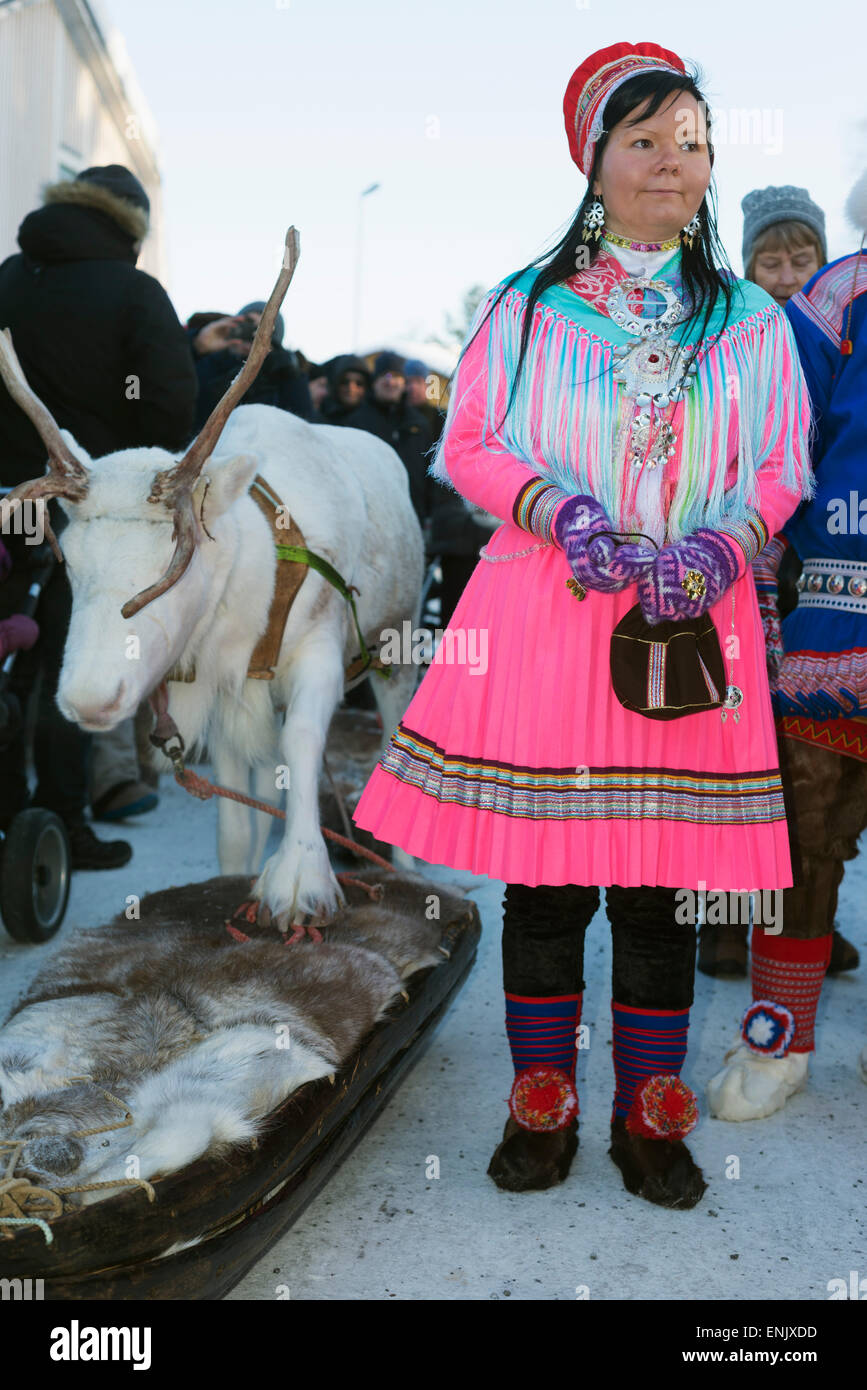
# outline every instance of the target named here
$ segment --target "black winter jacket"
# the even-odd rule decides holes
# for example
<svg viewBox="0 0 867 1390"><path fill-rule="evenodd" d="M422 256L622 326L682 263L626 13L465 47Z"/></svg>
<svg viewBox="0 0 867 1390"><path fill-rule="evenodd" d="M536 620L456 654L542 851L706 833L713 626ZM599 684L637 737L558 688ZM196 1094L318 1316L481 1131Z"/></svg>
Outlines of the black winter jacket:
<svg viewBox="0 0 867 1390"><path fill-rule="evenodd" d="M158 445L174 451L182 449L192 437L197 382L185 335L166 292L153 277L135 268L134 239L102 209L63 203L51 203L26 216L17 235L21 251L0 264L0 327L10 327L14 345L29 383L54 416L94 458L125 447ZM0 482L8 487L45 472L46 451L36 431L0 382Z"/></svg>
<svg viewBox="0 0 867 1390"><path fill-rule="evenodd" d="M275 346L266 356L255 379L239 404L265 404L289 411L307 421L312 421L313 412L307 379L294 362L292 355L283 346ZM192 339L196 336L193 332L189 335L198 383L198 393L195 417L196 431L201 428L243 365L243 359L227 348L199 356L192 347Z"/></svg>
<svg viewBox="0 0 867 1390"><path fill-rule="evenodd" d="M366 430L377 435L393 447L401 458L407 471L412 502L423 530L431 512L435 483L427 474L429 460L427 456L432 444L432 433L427 420L421 412L401 401L394 405L380 403L372 394L354 410L339 422L347 427Z"/></svg>

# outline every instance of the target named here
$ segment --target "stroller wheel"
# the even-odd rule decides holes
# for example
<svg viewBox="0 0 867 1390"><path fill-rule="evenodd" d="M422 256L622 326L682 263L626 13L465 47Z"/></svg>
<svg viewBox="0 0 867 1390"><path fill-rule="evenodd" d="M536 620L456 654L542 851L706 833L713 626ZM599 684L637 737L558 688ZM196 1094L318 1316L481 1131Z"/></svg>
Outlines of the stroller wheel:
<svg viewBox="0 0 867 1390"><path fill-rule="evenodd" d="M14 818L5 837L0 858L0 915L10 936L20 942L42 942L51 938L59 929L65 913L70 889L70 850L65 826L57 815L43 808L32 808L22 812Z"/></svg>

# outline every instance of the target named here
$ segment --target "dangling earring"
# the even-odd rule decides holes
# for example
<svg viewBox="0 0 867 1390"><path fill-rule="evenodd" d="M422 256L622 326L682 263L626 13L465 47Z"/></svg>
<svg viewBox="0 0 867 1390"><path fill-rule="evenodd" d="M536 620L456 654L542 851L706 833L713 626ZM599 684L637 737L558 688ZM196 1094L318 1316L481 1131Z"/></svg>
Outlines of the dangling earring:
<svg viewBox="0 0 867 1390"><path fill-rule="evenodd" d="M600 195L594 195L594 200L585 210L583 221L584 228L581 239L586 243L592 239L599 240L604 222L604 209Z"/></svg>
<svg viewBox="0 0 867 1390"><path fill-rule="evenodd" d="M691 250L696 239L700 238L702 231L702 224L698 211L690 220L686 226L681 229L680 236L683 243Z"/></svg>

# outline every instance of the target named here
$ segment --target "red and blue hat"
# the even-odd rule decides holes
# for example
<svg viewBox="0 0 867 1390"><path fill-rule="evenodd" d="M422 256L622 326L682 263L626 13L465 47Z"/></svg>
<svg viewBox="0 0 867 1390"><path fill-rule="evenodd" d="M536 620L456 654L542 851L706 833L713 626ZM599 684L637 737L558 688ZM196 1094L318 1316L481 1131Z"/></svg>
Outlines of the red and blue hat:
<svg viewBox="0 0 867 1390"><path fill-rule="evenodd" d="M585 176L589 176L595 143L603 131L603 112L609 97L625 82L633 77L654 71L673 72L686 76L684 61L675 53L650 42L629 43L621 42L594 52L574 72L567 86L563 104L565 121L571 157Z"/></svg>

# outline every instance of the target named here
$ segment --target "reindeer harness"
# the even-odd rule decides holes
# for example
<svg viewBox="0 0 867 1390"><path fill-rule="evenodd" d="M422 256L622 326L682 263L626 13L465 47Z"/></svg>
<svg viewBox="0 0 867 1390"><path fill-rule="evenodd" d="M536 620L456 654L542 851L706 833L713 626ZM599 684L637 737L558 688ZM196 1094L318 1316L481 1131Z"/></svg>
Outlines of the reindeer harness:
<svg viewBox="0 0 867 1390"><path fill-rule="evenodd" d="M344 679L347 684L370 668L384 678L390 675L389 666L368 650L359 624L353 594L359 592L354 586L348 585L340 574L327 560L308 549L302 532L283 503L265 480L258 474L250 486L249 495L261 510L271 528L277 554L275 585L266 626L252 653L246 675L248 679L274 680L286 624L291 607L310 568L314 568L338 590L350 605L361 650L345 670ZM176 665L163 679L188 683L195 680L195 667L188 668L183 674Z"/></svg>

